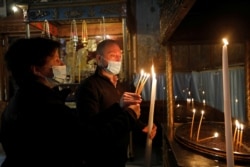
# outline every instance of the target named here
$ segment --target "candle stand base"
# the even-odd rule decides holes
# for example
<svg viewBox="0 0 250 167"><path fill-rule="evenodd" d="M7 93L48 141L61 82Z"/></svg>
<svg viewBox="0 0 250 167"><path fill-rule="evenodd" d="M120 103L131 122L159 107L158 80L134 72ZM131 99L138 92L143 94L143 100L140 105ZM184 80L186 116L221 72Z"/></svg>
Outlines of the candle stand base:
<svg viewBox="0 0 250 167"><path fill-rule="evenodd" d="M209 157L212 157L214 159L226 160L226 156L225 133L224 122L203 122L201 126L199 137L197 142L196 138L197 140L196 134L197 136L198 123L194 123L193 128L193 133L191 139L190 136L190 131L191 123L186 123L179 125L181 126L176 127L174 138L177 142L187 148L192 150L193 151ZM246 127L245 126L244 131L242 138L242 144L234 142L234 155L235 163L239 163L248 164L250 163L250 127ZM213 136L216 131L220 135L217 137L213 137Z"/></svg>

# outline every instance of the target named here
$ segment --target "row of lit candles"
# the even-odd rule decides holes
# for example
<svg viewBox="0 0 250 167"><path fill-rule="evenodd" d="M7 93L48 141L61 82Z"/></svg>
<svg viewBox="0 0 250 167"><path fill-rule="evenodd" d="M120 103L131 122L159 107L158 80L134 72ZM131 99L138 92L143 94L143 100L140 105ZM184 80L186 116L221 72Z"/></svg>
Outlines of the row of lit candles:
<svg viewBox="0 0 250 167"><path fill-rule="evenodd" d="M242 146L242 142L243 134L244 125L238 122L240 121L236 120L235 123L235 128L234 133L233 140L237 148L237 146Z"/></svg>
<svg viewBox="0 0 250 167"><path fill-rule="evenodd" d="M214 138L218 137L219 135L216 131L213 136L208 137L201 139L199 139L200 131L203 118L203 116L205 113L205 111L203 110L201 110L201 117L199 123L198 130L197 128L196 142L198 142ZM193 111L192 121L191 124L190 135L190 139L192 139L193 135L193 127L194 121L196 110L196 109L191 110Z"/></svg>
<svg viewBox="0 0 250 167"><path fill-rule="evenodd" d="M141 71L138 82L137 83L135 93L140 94L141 94L142 90L143 90L144 86L150 75L150 74L144 72L144 70L141 70Z"/></svg>
<svg viewBox="0 0 250 167"><path fill-rule="evenodd" d="M189 111L190 107L190 105L193 110L194 108L194 98L187 98L187 110ZM204 111L205 109L206 102L204 98L203 101L202 100Z"/></svg>
<svg viewBox="0 0 250 167"><path fill-rule="evenodd" d="M243 133L244 125L238 122L240 121L236 120L235 123L235 128L234 133L233 140L237 148L237 146L242 146ZM198 128L197 132L196 141L199 142L197 141L202 141L208 139L214 138L219 136L220 135L216 132L215 131L214 136L209 137L202 139L199 140L199 138L200 130L203 118L204 112L205 114L204 110L201 110L201 117L200 119ZM197 109L192 109L193 113L191 125L190 134L190 139L192 139L193 135L193 127L194 121L196 110Z"/></svg>

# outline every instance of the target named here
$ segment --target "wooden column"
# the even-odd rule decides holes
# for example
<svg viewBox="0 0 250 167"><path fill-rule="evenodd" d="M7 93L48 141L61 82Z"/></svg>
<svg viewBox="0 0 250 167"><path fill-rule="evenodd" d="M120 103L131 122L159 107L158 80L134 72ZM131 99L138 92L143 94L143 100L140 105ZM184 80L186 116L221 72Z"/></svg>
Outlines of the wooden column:
<svg viewBox="0 0 250 167"><path fill-rule="evenodd" d="M9 93L8 82L8 74L4 61L4 55L8 46L8 41L7 36L3 35L0 39L1 39L0 52L0 77L1 75L0 80L0 101L7 101L9 97L8 98Z"/></svg>
<svg viewBox="0 0 250 167"><path fill-rule="evenodd" d="M4 58L4 52L3 54L4 47L3 49L4 45L4 41L5 42L3 37L1 37L0 53L0 77L1 75L0 80L0 100L1 102L4 98L4 75L3 68L4 60L3 56Z"/></svg>
<svg viewBox="0 0 250 167"><path fill-rule="evenodd" d="M245 75L246 81L245 79L246 84L245 82L246 88L246 116L248 124L249 124L250 116L250 111L249 113L250 107L250 42L249 39L246 43L245 62Z"/></svg>
<svg viewBox="0 0 250 167"><path fill-rule="evenodd" d="M173 89L173 78L172 61L172 50L171 45L168 44L167 46L166 59L166 67L167 65L166 72L166 76L167 82L166 80L167 86L167 90L166 88L167 94L167 129L168 137L171 139L173 139L174 125L174 106Z"/></svg>

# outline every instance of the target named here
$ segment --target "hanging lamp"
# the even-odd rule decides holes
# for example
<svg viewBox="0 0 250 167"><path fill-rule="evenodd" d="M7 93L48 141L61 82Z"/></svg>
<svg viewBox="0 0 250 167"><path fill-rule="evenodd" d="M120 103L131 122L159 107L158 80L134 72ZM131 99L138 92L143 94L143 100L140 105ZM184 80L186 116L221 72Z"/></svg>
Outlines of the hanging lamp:
<svg viewBox="0 0 250 167"><path fill-rule="evenodd" d="M42 32L41 37L45 38L49 38L50 40L50 33L49 22L45 19L43 24L43 28Z"/></svg>
<svg viewBox="0 0 250 167"><path fill-rule="evenodd" d="M82 25L82 43L84 47L87 45L88 41L88 35L87 28L87 24L85 20L83 20Z"/></svg>
<svg viewBox="0 0 250 167"><path fill-rule="evenodd" d="M72 20L71 25L71 34L70 39L73 43L74 49L76 49L78 42L78 38L77 29L76 20L74 20L76 19Z"/></svg>

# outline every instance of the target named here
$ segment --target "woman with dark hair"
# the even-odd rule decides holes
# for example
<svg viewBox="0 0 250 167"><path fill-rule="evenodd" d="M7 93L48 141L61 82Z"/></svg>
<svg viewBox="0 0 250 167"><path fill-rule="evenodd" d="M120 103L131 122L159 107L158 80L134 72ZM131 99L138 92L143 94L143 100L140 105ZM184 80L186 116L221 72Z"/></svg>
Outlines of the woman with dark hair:
<svg viewBox="0 0 250 167"><path fill-rule="evenodd" d="M5 55L5 61L10 74L14 80L17 87L16 91L2 115L1 128L1 142L6 155L2 167L18 167L22 166L29 167L46 167L50 166L67 167L78 167L82 166L82 133L77 116L71 109L64 104L64 101L57 90L52 89L57 85L58 81L63 81L66 76L66 67L59 57L59 53L60 43L49 39L41 38L32 38L28 39L20 39L14 42L9 48Z"/></svg>

